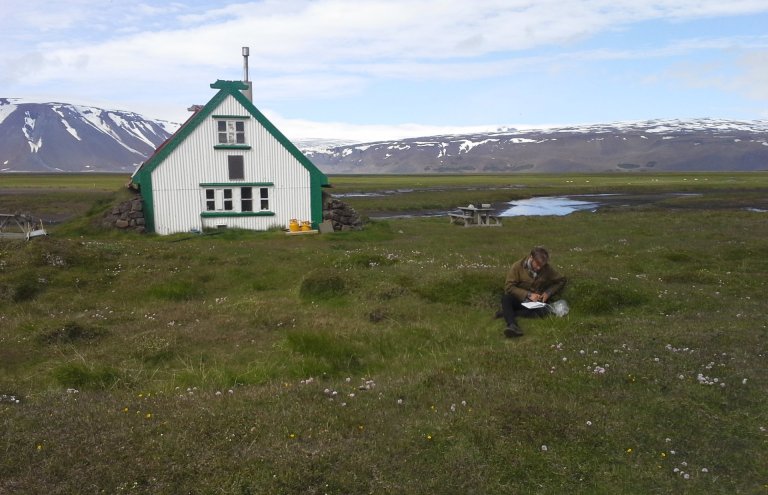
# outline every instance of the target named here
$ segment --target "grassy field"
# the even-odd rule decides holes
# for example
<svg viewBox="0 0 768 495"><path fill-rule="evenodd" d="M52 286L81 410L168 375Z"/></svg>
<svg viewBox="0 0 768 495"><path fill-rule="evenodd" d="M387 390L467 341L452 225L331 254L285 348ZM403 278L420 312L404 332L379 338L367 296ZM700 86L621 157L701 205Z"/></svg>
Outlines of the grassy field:
<svg viewBox="0 0 768 495"><path fill-rule="evenodd" d="M71 219L51 227L51 236L26 242L0 241L0 493L389 494L457 493L632 494L659 493L768 493L768 324L764 296L768 279L768 213L746 210L767 196L768 174L630 174L603 176L333 176L334 192L409 190L400 194L347 199L361 213L450 207L467 202L507 201L528 195L627 192L702 192L665 206L605 209L562 217L508 218L501 228L465 228L450 225L445 217L370 221L363 231L304 237L231 231L210 235L144 236L103 231L91 225L107 205L123 196L124 176L67 177L67 187L45 178L0 176L0 210L55 211L67 197ZM537 243L549 247L555 265L571 280L564 296L572 307L568 317L520 321L526 336L511 341L502 336L503 323L493 318L507 268Z"/></svg>

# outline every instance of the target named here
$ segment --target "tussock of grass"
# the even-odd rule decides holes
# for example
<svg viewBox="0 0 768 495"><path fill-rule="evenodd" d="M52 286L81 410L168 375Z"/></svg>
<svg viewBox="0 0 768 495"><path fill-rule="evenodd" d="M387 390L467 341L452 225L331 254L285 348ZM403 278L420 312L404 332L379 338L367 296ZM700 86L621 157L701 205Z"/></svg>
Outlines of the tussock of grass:
<svg viewBox="0 0 768 495"><path fill-rule="evenodd" d="M427 301L443 303L484 307L497 306L502 294L500 286L499 273L461 271L445 275L441 274L433 278L429 278L413 288L415 292Z"/></svg>
<svg viewBox="0 0 768 495"><path fill-rule="evenodd" d="M33 277L32 273L30 273L21 276L19 280L14 283L0 285L0 293L3 299L8 299L16 303L18 303L32 300L44 289L39 279Z"/></svg>
<svg viewBox="0 0 768 495"><path fill-rule="evenodd" d="M300 290L301 297L306 300L317 299L321 300L335 298L347 294L349 289L345 278L334 270L326 269L317 269L308 274L304 278L301 283Z"/></svg>
<svg viewBox="0 0 768 495"><path fill-rule="evenodd" d="M359 352L351 342L335 338L315 332L298 332L294 331L287 334L286 341L289 348L303 357L303 361L300 365L301 371L298 376L317 376L330 375L337 376L342 373L357 373L363 368L362 357Z"/></svg>
<svg viewBox="0 0 768 495"><path fill-rule="evenodd" d="M116 385L120 380L120 375L115 369L108 367L101 366L91 367L81 363L68 363L55 368L52 374L57 383L63 387L68 388L72 388L94 390L108 389Z"/></svg>
<svg viewBox="0 0 768 495"><path fill-rule="evenodd" d="M592 281L576 279L568 288L568 295L569 301L579 313L586 315L599 315L612 312L629 310L634 307L645 305L649 302L650 297L637 288L602 284Z"/></svg>
<svg viewBox="0 0 768 495"><path fill-rule="evenodd" d="M100 328L82 324L74 321L67 321L64 325L45 332L38 336L38 341L45 344L74 344L82 342L87 342L104 336L107 332Z"/></svg>
<svg viewBox="0 0 768 495"><path fill-rule="evenodd" d="M172 301L186 301L197 298L202 296L202 292L199 285L195 284L190 281L180 280L173 280L151 286L147 290L147 295L154 298Z"/></svg>

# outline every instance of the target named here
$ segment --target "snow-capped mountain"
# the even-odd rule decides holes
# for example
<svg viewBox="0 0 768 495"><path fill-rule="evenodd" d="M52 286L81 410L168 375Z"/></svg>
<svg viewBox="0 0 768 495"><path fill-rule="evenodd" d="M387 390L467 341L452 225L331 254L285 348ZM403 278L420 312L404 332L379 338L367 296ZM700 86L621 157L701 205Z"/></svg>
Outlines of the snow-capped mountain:
<svg viewBox="0 0 768 495"><path fill-rule="evenodd" d="M659 120L531 129L499 127L495 131L359 143L342 139L298 139L295 143L324 173L452 173L660 171L735 171L768 170L768 121L738 121L710 119ZM135 113L62 103L31 103L12 98L0 98L0 172L113 172L130 173L178 128L179 124L145 118Z"/></svg>
<svg viewBox="0 0 768 495"><path fill-rule="evenodd" d="M136 113L61 103L32 103L13 98L0 98L0 172L131 172L178 128L178 124L144 118Z"/></svg>
<svg viewBox="0 0 768 495"><path fill-rule="evenodd" d="M322 150L316 147L302 150L325 173L458 173L481 172L564 172L649 171L743 171L768 169L768 121L736 121L712 119L690 120L656 120L524 130L505 127L494 132L426 137L337 146Z"/></svg>

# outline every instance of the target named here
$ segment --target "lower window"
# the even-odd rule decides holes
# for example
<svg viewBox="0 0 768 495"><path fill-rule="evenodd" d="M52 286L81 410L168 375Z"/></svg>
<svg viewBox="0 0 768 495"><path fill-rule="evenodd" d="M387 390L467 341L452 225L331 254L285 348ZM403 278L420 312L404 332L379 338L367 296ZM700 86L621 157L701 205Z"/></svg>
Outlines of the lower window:
<svg viewBox="0 0 768 495"><path fill-rule="evenodd" d="M241 211L246 212L253 211L253 207L252 188L250 187L243 187L240 189L241 207Z"/></svg>
<svg viewBox="0 0 768 495"><path fill-rule="evenodd" d="M263 187L244 186L240 187L210 187L202 189L202 208L204 212L230 212L235 214L240 213L247 213L270 212L270 187Z"/></svg>

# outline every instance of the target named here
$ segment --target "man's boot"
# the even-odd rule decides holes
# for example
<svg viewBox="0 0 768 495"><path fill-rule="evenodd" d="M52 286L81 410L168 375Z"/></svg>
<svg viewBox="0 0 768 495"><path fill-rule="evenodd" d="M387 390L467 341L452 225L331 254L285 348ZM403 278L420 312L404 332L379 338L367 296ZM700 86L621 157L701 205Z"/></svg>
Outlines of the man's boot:
<svg viewBox="0 0 768 495"><path fill-rule="evenodd" d="M520 337L523 336L523 333L518 326L514 323L510 323L506 328L504 332L505 337L510 338Z"/></svg>

